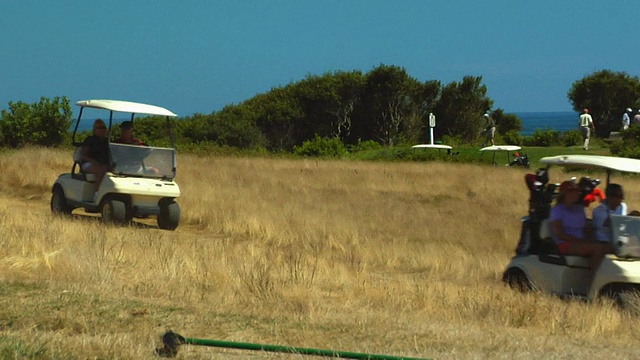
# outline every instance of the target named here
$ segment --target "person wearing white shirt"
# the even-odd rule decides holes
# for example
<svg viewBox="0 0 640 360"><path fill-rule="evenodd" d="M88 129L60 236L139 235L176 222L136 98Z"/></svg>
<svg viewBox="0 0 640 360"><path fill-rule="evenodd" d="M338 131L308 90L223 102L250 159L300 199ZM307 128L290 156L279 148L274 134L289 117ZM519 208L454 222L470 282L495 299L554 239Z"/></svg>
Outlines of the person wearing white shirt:
<svg viewBox="0 0 640 360"><path fill-rule="evenodd" d="M592 223L595 230L595 237L597 241L610 243L611 239L610 219L610 215L627 215L627 205L623 202L624 198L624 193L621 185L612 183L607 186L605 193L606 198L599 206L594 209L592 216Z"/></svg>
<svg viewBox="0 0 640 360"><path fill-rule="evenodd" d="M585 108L579 118L579 128L583 138L583 149L588 150L589 141L591 133L591 130L595 131L595 127L591 116L589 113L589 109Z"/></svg>
<svg viewBox="0 0 640 360"><path fill-rule="evenodd" d="M623 114L622 119L622 127L623 131L625 131L629 128L630 124L630 114L632 113L632 109L631 108L627 108L625 113Z"/></svg>

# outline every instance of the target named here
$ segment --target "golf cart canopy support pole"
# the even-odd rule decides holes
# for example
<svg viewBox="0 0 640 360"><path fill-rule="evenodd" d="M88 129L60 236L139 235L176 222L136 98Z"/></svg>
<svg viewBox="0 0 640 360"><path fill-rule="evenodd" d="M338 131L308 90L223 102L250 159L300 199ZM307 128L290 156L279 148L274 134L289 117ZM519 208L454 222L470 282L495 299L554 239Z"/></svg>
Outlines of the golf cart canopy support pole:
<svg viewBox="0 0 640 360"><path fill-rule="evenodd" d="M348 359L395 360L426 360L423 358L417 358L393 356L387 355L360 353L318 349L263 344L212 340L192 338L185 338L178 334L168 331L163 337L164 349L157 349L158 354L165 357L175 357L177 354L177 349L179 345L184 344L198 345L214 347L273 352L287 353L303 355L310 355Z"/></svg>

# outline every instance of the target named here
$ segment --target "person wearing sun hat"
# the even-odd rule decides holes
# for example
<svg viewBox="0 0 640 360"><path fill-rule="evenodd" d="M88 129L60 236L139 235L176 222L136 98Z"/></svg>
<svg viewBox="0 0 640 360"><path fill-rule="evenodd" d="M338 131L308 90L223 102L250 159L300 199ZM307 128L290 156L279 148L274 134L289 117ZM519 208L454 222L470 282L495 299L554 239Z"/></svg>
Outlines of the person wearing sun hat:
<svg viewBox="0 0 640 360"><path fill-rule="evenodd" d="M589 261L592 272L596 271L606 253L611 252L611 245L586 239L585 233L585 229L587 222L585 208L580 200L582 192L580 186L576 183L572 181L564 181L560 186L556 204L551 211L550 217L552 237L560 253L564 255L575 255L589 257Z"/></svg>

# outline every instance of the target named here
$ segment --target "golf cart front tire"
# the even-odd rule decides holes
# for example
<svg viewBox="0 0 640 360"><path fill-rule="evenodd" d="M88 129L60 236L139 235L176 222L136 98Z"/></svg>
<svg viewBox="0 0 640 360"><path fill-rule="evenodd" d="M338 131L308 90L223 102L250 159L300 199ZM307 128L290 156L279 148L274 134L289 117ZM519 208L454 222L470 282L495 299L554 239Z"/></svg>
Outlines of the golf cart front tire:
<svg viewBox="0 0 640 360"><path fill-rule="evenodd" d="M68 203L66 198L64 192L60 186L56 186L53 190L50 204L51 210L53 214L67 215L71 213L73 209Z"/></svg>
<svg viewBox="0 0 640 360"><path fill-rule="evenodd" d="M163 199L159 204L159 212L157 218L157 223L159 228L165 230L174 230L178 227L180 219L180 208L178 204L171 199Z"/></svg>
<svg viewBox="0 0 640 360"><path fill-rule="evenodd" d="M125 203L121 201L113 199L105 199L103 202L101 211L102 219L107 222L120 223L125 223L127 218L127 212Z"/></svg>
<svg viewBox="0 0 640 360"><path fill-rule="evenodd" d="M515 267L507 270L503 275L503 282L513 289L522 292L528 292L534 289L531 283L524 272L520 269Z"/></svg>

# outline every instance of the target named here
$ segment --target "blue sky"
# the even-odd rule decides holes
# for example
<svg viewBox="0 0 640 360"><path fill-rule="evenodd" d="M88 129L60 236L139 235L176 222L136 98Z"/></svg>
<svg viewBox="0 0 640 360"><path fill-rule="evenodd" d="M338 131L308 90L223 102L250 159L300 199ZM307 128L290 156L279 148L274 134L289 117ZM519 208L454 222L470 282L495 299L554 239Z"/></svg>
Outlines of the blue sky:
<svg viewBox="0 0 640 360"><path fill-rule="evenodd" d="M495 105L509 112L540 111L572 111L566 95L573 82L600 69L626 72L633 76L640 76L639 1L630 0L534 1L430 1L366 1L344 0L289 1L139 0L79 1L3 0L0 22L0 109L6 109L9 101L35 102L41 97L67 96L72 102L95 97L145 102L166 107L182 116L217 111L227 104L238 103L278 86L301 80L307 75L339 70L360 70L366 73L381 64L401 66L417 80L461 81L464 75L482 76Z"/></svg>

